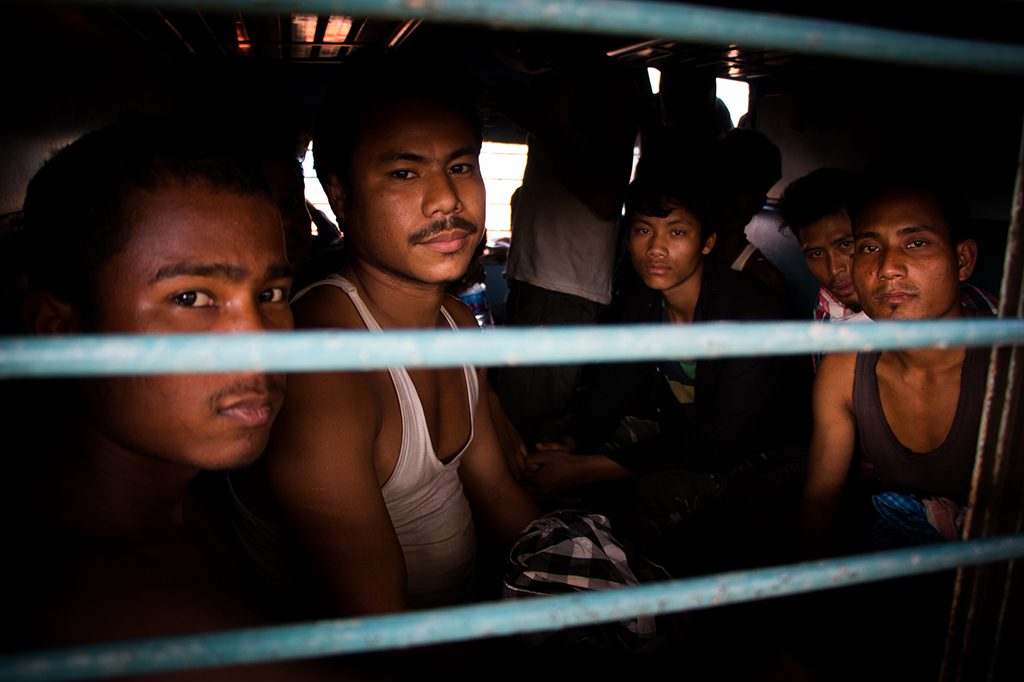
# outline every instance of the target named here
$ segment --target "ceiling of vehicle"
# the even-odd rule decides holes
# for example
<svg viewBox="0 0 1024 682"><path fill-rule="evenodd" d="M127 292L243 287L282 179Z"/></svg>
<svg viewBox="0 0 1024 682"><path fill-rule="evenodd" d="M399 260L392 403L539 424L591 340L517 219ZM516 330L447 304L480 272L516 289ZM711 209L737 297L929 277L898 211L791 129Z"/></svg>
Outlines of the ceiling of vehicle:
<svg viewBox="0 0 1024 682"><path fill-rule="evenodd" d="M89 44L91 49L125 47L146 58L166 62L195 59L271 60L306 65L333 63L364 49L384 50L424 38L440 29L451 36L452 25L441 26L417 19L399 20L328 14L206 11L202 9L161 9L158 1L151 7L120 3L108 6L76 3L63 7L35 9L30 4L5 8L3 14L14 13L6 24L27 58L67 40ZM1024 23L1024 3L1014 0L982 0L970 3L939 3L903 2L899 13L892 12L890 4L869 0L864 2L728 1L701 4L715 8L756 10L761 13L852 22L856 24L940 35L1018 43L1022 41L1021 27ZM777 50L752 49L739 46L687 43L650 36L591 36L612 56L627 61L641 61L649 65L676 64L716 68L720 75L749 78L768 73L792 61L797 55ZM476 26L466 30L474 34L517 33L515 29Z"/></svg>
<svg viewBox="0 0 1024 682"><path fill-rule="evenodd" d="M786 84L813 73L815 85L844 70L857 70L858 77L877 79L897 72L893 65L754 46L678 40L649 35L615 35L516 28L505 26L328 14L183 9L140 3L18 2L0 4L0 57L5 65L4 85L16 103L18 96L42 104L8 107L4 114L8 124L23 129L37 124L39 106L57 110L106 100L110 109L137 106L140 101L156 107L170 93L186 92L188 97L248 101L258 92L263 101L286 102L293 112L314 111L336 65L360 51L384 51L407 45L430 45L465 56L485 76L493 76L510 60L520 59L523 42L542 36L581 49L601 51L620 62L745 80L760 93L785 90ZM908 0L896 17L877 1L815 3L779 0L729 0L704 5L720 9L757 10L758 16L775 15L843 21L861 25L1024 44L1024 3L1013 0L981 0L971 3L924 3ZM498 118L493 139L518 135ZM80 129L92 123L79 117Z"/></svg>

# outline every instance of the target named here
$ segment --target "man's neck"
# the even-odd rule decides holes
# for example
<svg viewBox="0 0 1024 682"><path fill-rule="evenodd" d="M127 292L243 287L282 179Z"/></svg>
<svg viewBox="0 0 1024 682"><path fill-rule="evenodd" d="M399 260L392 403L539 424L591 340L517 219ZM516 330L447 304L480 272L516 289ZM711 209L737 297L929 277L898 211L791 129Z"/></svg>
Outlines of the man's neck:
<svg viewBox="0 0 1024 682"><path fill-rule="evenodd" d="M928 373L938 373L962 364L967 350L963 347L941 348L925 347L927 348L916 348L900 349L883 353L883 357L888 354L893 361L898 362L906 371L916 371ZM949 311L935 319L946 319L955 320L967 317L957 301Z"/></svg>
<svg viewBox="0 0 1024 682"><path fill-rule="evenodd" d="M671 323L688 323L693 322L702 288L702 282L705 275L705 268L703 264L690 278L673 289L664 291L663 296L668 318Z"/></svg>
<svg viewBox="0 0 1024 682"><path fill-rule="evenodd" d="M415 282L381 270L355 258L345 270L345 275L358 289L361 297L381 328L433 328L438 326L438 318L445 296L445 285Z"/></svg>
<svg viewBox="0 0 1024 682"><path fill-rule="evenodd" d="M56 521L92 536L99 536L113 541L128 540L180 528L183 523L184 502L189 488L199 471L192 467L159 460L142 454L129 452L104 439L90 428L79 429L77 442L58 451L53 484L45 486L53 492L48 506Z"/></svg>
<svg viewBox="0 0 1024 682"><path fill-rule="evenodd" d="M963 347L954 347L952 348L929 348L903 349L883 352L883 357L887 356L906 371L918 373L937 374L959 367L963 362L967 349Z"/></svg>

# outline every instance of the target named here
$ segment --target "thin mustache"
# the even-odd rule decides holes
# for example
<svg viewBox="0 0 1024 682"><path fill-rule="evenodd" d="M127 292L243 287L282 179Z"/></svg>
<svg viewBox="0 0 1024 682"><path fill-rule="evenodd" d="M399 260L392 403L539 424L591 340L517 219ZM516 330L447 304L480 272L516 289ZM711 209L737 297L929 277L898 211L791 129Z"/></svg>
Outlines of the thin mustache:
<svg viewBox="0 0 1024 682"><path fill-rule="evenodd" d="M424 228L418 231L409 237L409 243L414 244L427 240L432 237L455 228L465 231L467 235L475 235L479 230L478 226L466 219L458 216L454 216L446 220L436 221Z"/></svg>
<svg viewBox="0 0 1024 682"><path fill-rule="evenodd" d="M233 396L254 393L267 393L279 399L284 397L284 381L276 375L266 375L260 379L248 379L237 382L219 391L210 398L211 404L216 405L225 399Z"/></svg>

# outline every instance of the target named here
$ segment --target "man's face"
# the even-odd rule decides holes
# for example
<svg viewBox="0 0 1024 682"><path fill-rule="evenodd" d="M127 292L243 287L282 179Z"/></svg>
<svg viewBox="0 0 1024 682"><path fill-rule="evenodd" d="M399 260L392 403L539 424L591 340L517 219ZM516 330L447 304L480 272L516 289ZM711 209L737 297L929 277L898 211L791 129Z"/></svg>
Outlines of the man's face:
<svg viewBox="0 0 1024 682"><path fill-rule="evenodd" d="M283 223L287 254L294 270L298 271L308 258L312 247L311 226L311 218L305 203L304 182L297 169L284 158L266 160L263 165L263 170L270 185L274 200L281 214Z"/></svg>
<svg viewBox="0 0 1024 682"><path fill-rule="evenodd" d="M824 216L819 220L799 229L799 239L805 262L809 270L821 286L825 287L839 300L848 307L859 307L857 295L853 285L851 269L854 243L850 219L846 210Z"/></svg>
<svg viewBox="0 0 1024 682"><path fill-rule="evenodd" d="M701 237L699 221L684 207L675 206L667 216L659 217L637 214L630 221L628 246L634 268L648 287L663 292L670 292L686 285L699 284L704 255L710 253L715 241L714 235L704 241Z"/></svg>
<svg viewBox="0 0 1024 682"><path fill-rule="evenodd" d="M969 278L975 263L973 242L969 240L955 246L951 243L949 228L935 200L929 195L918 192L901 191L892 193L874 201L863 210L855 237L855 252L853 260L854 282L862 308L873 319L925 319L958 317L961 313L960 306L959 283Z"/></svg>
<svg viewBox="0 0 1024 682"><path fill-rule="evenodd" d="M485 193L478 162L479 145L469 122L455 112L431 103L412 99L388 106L371 117L361 133L351 158L351 181L344 187L336 181L331 192L346 224L346 236L361 264L402 281L434 285L458 281L466 270L484 233Z"/></svg>
<svg viewBox="0 0 1024 682"><path fill-rule="evenodd" d="M254 332L293 328L287 293L292 279L285 255L282 225L278 212L269 197L212 190L202 181L167 185L152 191L136 191L125 203L129 238L125 248L100 266L95 287L96 333ZM94 379L83 384L88 419L110 449L205 469L223 469L248 464L262 452L283 397L284 375L253 372L227 374L165 375Z"/></svg>

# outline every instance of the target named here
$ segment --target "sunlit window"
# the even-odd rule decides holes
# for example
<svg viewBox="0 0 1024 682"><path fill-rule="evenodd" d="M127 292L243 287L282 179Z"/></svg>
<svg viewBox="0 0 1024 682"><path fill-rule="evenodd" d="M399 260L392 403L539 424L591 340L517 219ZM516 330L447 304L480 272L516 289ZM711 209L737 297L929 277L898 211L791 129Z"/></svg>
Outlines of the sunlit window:
<svg viewBox="0 0 1024 682"><path fill-rule="evenodd" d="M720 78L716 80L716 94L725 104L729 111L734 126L738 126L740 118L749 110L749 85L744 81Z"/></svg>

